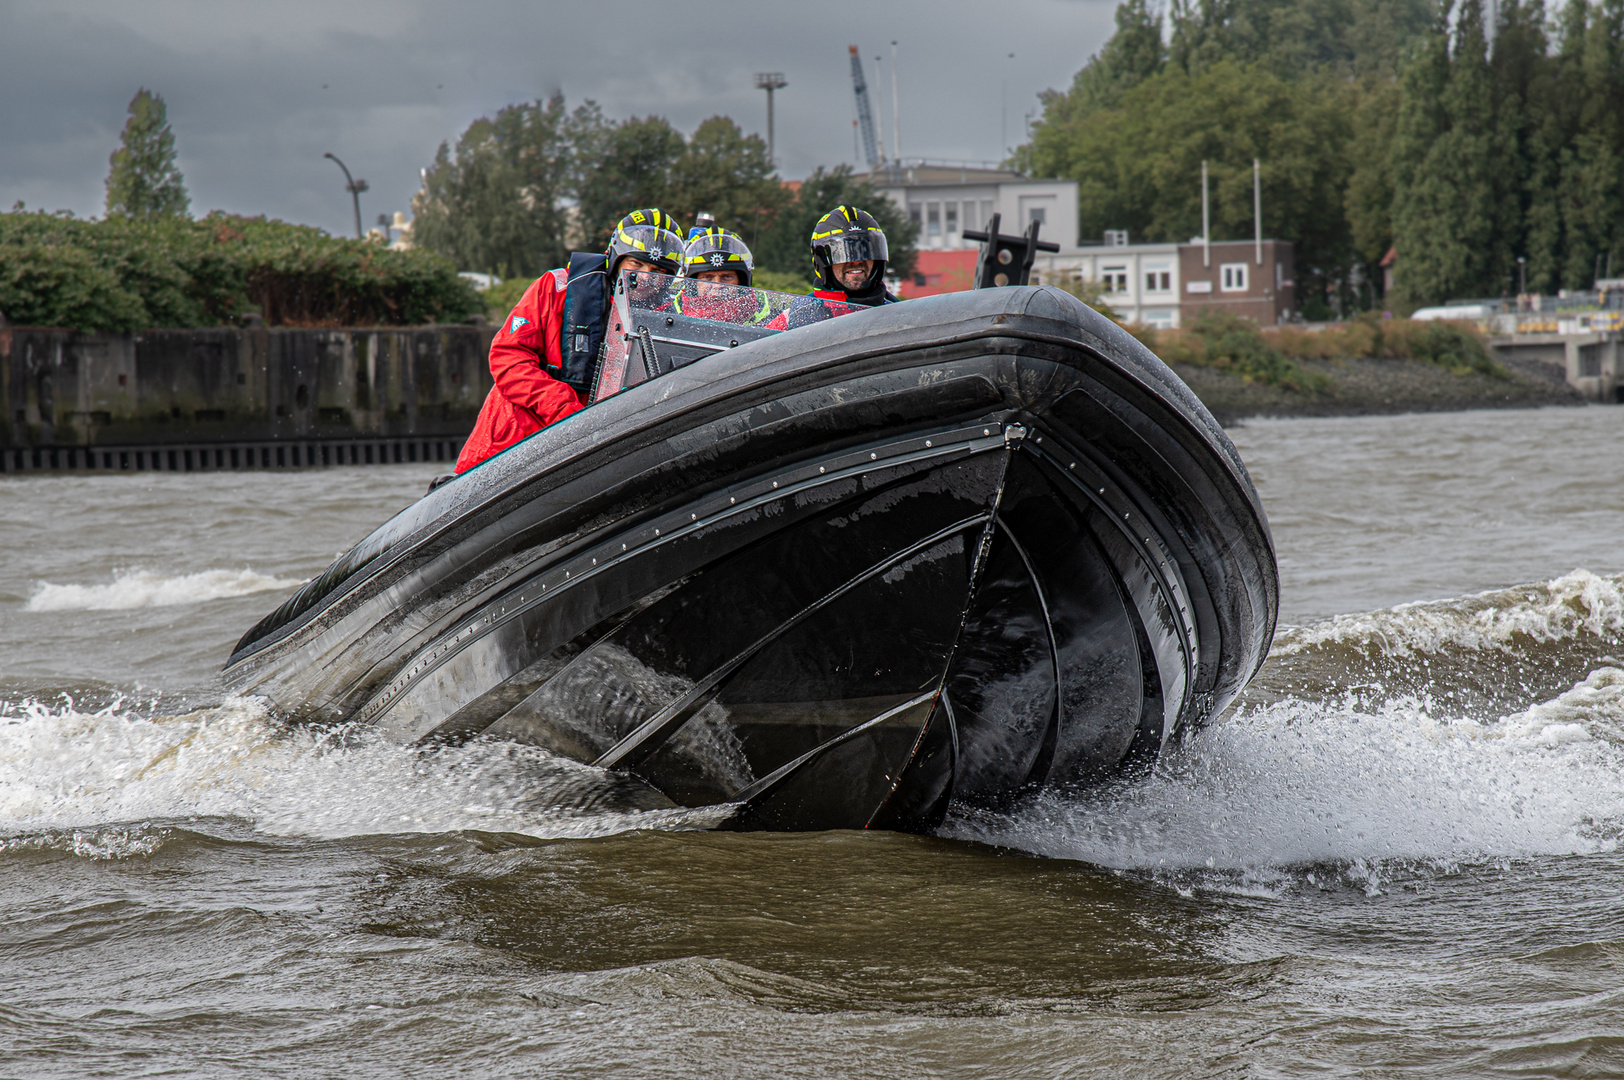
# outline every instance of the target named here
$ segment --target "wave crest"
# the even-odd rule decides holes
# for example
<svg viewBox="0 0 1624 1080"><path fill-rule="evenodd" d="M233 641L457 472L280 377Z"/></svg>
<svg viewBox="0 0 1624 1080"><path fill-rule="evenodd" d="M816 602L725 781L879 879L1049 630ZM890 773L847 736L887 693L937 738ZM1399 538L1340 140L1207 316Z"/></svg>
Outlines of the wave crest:
<svg viewBox="0 0 1624 1080"><path fill-rule="evenodd" d="M33 612L88 610L125 610L146 607L179 606L296 587L302 582L262 574L250 569L235 570L211 570L176 576L166 576L144 570L119 571L111 583L87 585L41 582L27 603L26 610Z"/></svg>
<svg viewBox="0 0 1624 1080"><path fill-rule="evenodd" d="M1374 612L1340 615L1306 627L1289 628L1278 634L1270 655L1284 658L1329 645L1350 646L1390 656L1417 653L1436 653L1448 649L1508 651L1522 642L1549 643L1587 635L1602 637L1624 633L1624 576L1604 577L1581 568L1546 583L1496 590L1452 600L1410 603Z"/></svg>

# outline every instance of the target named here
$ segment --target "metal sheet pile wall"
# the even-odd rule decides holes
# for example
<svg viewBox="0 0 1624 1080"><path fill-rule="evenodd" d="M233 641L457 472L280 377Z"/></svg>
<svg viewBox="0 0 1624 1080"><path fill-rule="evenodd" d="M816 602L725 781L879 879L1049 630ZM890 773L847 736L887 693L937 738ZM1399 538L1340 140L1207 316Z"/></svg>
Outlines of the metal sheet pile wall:
<svg viewBox="0 0 1624 1080"><path fill-rule="evenodd" d="M150 331L135 335L97 335L57 329L9 328L0 331L0 437L5 469L100 468L104 460L151 461L163 469L172 448L204 467L244 467L211 450L234 447L236 461L262 463L279 459L289 465L439 458L432 443L459 443L472 426L491 383L486 359L492 327L462 325L393 329L225 329ZM350 446L368 447L351 456Z"/></svg>

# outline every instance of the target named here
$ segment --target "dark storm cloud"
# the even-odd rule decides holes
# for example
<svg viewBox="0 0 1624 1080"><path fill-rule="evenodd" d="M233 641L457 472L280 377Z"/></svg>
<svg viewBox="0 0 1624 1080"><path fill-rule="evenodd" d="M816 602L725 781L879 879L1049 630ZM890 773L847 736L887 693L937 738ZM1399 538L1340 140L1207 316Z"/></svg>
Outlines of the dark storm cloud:
<svg viewBox="0 0 1624 1080"><path fill-rule="evenodd" d="M898 42L904 155L973 161L998 157L1003 115L1013 143L1042 88L1063 85L1110 33L1114 0L756 3L741 0L544 4L505 0L449 5L422 2L132 3L15 0L0 5L0 208L22 199L30 207L100 214L107 165L134 90L143 85L165 96L195 212L221 208L311 223L339 233L354 228L340 173L322 154L330 149L373 186L361 204L368 225L383 211L405 210L439 143L503 105L563 90L571 107L591 97L612 117L658 113L686 132L711 114L731 115L748 131L765 132L764 95L752 87L754 71L783 71L790 85L777 95L777 142L781 176L802 177L814 167L854 160L848 44L860 45L891 145L890 40Z"/></svg>

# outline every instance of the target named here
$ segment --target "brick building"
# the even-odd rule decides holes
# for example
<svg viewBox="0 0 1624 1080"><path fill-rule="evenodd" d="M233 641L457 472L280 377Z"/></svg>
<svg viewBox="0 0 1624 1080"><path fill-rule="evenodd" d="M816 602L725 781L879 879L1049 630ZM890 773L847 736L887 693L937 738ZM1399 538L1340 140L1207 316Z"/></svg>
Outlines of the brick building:
<svg viewBox="0 0 1624 1080"><path fill-rule="evenodd" d="M1022 233L1033 219L1042 222L1042 238L1062 245L1059 253L1041 253L1034 262L1033 283L1099 282L1105 287L1106 299L1122 320L1160 327L1179 327L1203 307L1228 310L1268 325L1290 320L1294 309L1293 248L1289 242L1275 240L1132 244L1126 232L1110 231L1102 241L1079 242L1077 235L1077 186L1074 181L1030 179L1006 170L922 164L873 173L874 184L919 226L919 255L913 275L896 283L900 296L915 297L971 288L979 244L963 237L964 228L981 229L994 211L1002 214L1001 231Z"/></svg>

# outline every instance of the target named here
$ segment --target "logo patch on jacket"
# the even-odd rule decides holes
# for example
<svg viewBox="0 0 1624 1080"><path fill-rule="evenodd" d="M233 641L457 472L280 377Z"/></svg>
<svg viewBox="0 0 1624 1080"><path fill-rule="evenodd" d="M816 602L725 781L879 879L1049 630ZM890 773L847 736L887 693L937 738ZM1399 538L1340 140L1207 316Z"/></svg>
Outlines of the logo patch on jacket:
<svg viewBox="0 0 1624 1080"><path fill-rule="evenodd" d="M529 323L528 319L514 315L510 327L510 333L517 333L520 328Z"/></svg>

